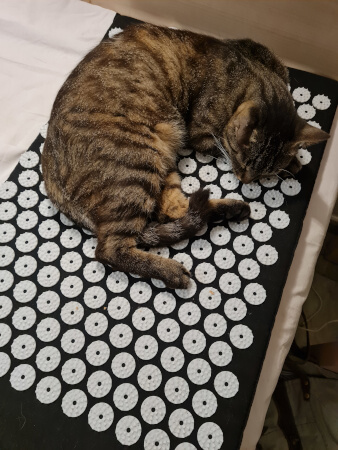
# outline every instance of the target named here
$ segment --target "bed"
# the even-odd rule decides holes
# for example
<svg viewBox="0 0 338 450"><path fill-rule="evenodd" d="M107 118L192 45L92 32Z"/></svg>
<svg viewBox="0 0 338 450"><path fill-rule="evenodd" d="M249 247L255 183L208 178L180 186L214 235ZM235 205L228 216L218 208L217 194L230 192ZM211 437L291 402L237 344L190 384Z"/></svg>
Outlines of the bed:
<svg viewBox="0 0 338 450"><path fill-rule="evenodd" d="M114 12L73 0L35 2L31 0L25 1L12 1L2 6L0 21L1 63L0 84L1 88L0 133L0 182L5 181L18 163L20 157L29 147L48 120L51 107L56 94L67 75L83 56L101 40L115 18ZM337 169L338 165L338 117L336 113L331 130L331 138L325 149L318 174L285 286L261 372L243 436L241 449L246 450L254 449L260 435L271 396L278 379L283 363L294 337L302 307L310 287L315 265L327 228L338 191Z"/></svg>

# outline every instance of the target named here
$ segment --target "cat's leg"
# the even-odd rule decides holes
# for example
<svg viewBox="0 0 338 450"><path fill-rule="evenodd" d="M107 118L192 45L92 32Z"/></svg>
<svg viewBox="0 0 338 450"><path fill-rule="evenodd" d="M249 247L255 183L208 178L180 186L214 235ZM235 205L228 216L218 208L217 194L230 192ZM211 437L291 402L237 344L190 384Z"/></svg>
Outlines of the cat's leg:
<svg viewBox="0 0 338 450"><path fill-rule="evenodd" d="M195 117L188 126L188 146L199 152L203 154L212 156L216 157L220 157L224 156L222 152L217 144L217 142L221 143L221 137L214 124L210 123L210 118L208 113L206 109L202 107L202 110L194 114L199 117Z"/></svg>
<svg viewBox="0 0 338 450"><path fill-rule="evenodd" d="M115 234L113 228L110 235L109 229L98 229L98 243L96 251L96 256L97 260L112 266L116 270L138 274L143 277L160 279L165 283L167 287L175 289L182 289L187 288L190 279L188 270L181 264L174 260L164 258L144 251L136 247L136 239L132 236L128 237Z"/></svg>
<svg viewBox="0 0 338 450"><path fill-rule="evenodd" d="M209 155L215 157L222 157L224 156L222 152L216 144L215 138L219 141L219 138L215 136L215 137L208 131L209 132L205 132L198 130L192 129L190 134L189 143L189 147L193 148L194 150L206 155Z"/></svg>
<svg viewBox="0 0 338 450"><path fill-rule="evenodd" d="M166 178L164 187L162 191L161 196L158 207L158 216L157 218L158 222L166 222L176 220L184 216L187 212L189 205L189 200L183 193L181 189L181 181L180 177L177 172L171 172Z"/></svg>
<svg viewBox="0 0 338 450"><path fill-rule="evenodd" d="M166 245L171 245L184 239L194 236L208 221L224 219L229 220L242 220L246 218L250 215L250 208L248 204L242 201L231 199L209 199L209 190L204 190L200 189L191 195L189 202L189 206L185 215L169 223L159 223L151 224L139 235L137 240L138 244L150 247L154 247Z"/></svg>

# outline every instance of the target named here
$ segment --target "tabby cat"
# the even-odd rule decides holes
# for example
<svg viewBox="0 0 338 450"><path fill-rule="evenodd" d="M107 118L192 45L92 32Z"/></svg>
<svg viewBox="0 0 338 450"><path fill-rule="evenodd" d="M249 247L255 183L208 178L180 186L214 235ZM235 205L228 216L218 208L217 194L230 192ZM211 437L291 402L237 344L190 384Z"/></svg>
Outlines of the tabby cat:
<svg viewBox="0 0 338 450"><path fill-rule="evenodd" d="M101 43L85 57L69 76L56 97L50 120L42 158L42 165L47 193L59 209L79 224L92 230L97 236L96 259L116 269L162 280L169 288L187 288L190 274L181 263L144 251L146 247L169 245L193 235L212 219L244 219L250 215L248 203L231 199L210 200L208 190L198 190L188 199L182 193L176 166L177 151L188 145L202 153L220 156L227 150L237 177L245 183L260 177L278 173L283 169L295 174L301 167L295 155L299 146L313 144L329 138L325 132L310 126L297 116L287 85L288 75L286 68L267 48L250 40L220 40L186 31L168 29L150 25L136 25Z"/></svg>

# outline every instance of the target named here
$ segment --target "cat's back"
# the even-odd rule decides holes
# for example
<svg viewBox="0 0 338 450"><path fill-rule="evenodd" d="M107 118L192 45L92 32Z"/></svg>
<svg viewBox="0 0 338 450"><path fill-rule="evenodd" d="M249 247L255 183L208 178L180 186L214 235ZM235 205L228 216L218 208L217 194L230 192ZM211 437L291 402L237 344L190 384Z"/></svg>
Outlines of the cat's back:
<svg viewBox="0 0 338 450"><path fill-rule="evenodd" d="M192 40L189 32L178 31L146 24L131 26L113 38L105 40L90 52L85 57L71 73L58 93L52 109L45 147L46 151L44 159L49 155L51 160L57 154L68 151L70 143L74 152L76 139L98 140L102 136L116 134L116 125L122 121L126 124L142 123L151 129L158 123L180 118L178 112L187 109L189 100L188 95L188 78L183 75L187 72L187 65L195 56L196 52L191 44Z"/></svg>
<svg viewBox="0 0 338 450"><path fill-rule="evenodd" d="M112 39L104 41L89 53L72 72L58 93L52 111L42 157L42 165L47 191L51 199L65 210L67 202L76 198L80 191L92 192L103 184L117 185L134 167L136 163L159 173L175 163L174 144L178 147L184 133L182 120L176 106L188 101L184 94L184 79L181 75L182 67L182 53L178 50L183 41L173 31L147 25L132 27ZM176 39L177 45L167 44ZM91 186L87 185L90 178Z"/></svg>
<svg viewBox="0 0 338 450"><path fill-rule="evenodd" d="M106 39L90 52L86 56L72 72L60 90L56 98L51 115L51 122L58 112L64 113L69 109L73 108L75 103L84 105L84 101L89 102L93 99L100 100L101 107L120 108L119 97L124 96L124 103L126 103L132 95L137 93L138 97L143 99L150 94L150 89L162 86L163 92L169 87L175 91L175 86L180 78L183 62L189 58L194 57L194 51L189 43L192 34L188 32L173 30L148 24L131 26L111 39Z"/></svg>

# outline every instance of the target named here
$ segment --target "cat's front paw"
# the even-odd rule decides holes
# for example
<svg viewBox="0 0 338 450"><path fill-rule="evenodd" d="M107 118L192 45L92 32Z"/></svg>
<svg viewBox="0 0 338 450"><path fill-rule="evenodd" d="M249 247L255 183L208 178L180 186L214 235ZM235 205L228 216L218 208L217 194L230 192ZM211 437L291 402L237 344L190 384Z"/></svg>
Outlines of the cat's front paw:
<svg viewBox="0 0 338 450"><path fill-rule="evenodd" d="M196 151L204 155L216 157L216 158L224 156L225 151L219 139L214 137L212 133L210 132L201 135L200 130L201 129L197 129L190 137L188 142L190 147Z"/></svg>

